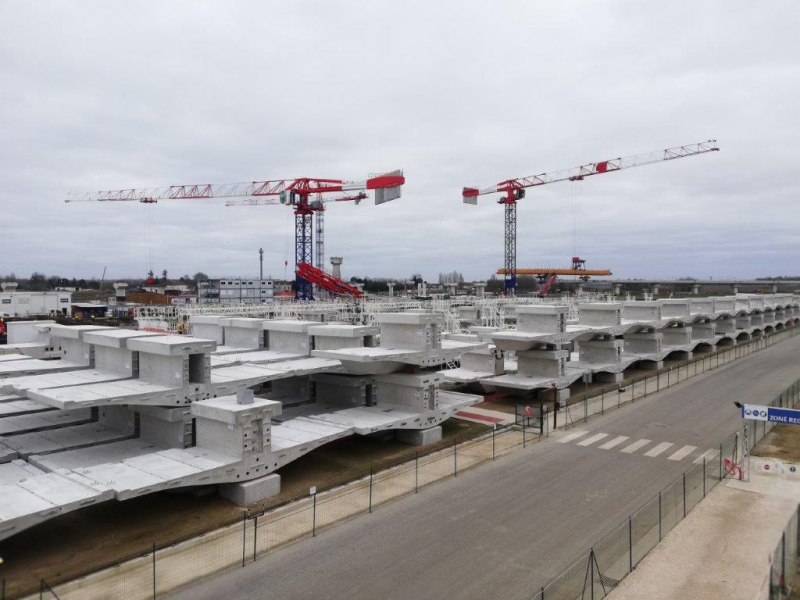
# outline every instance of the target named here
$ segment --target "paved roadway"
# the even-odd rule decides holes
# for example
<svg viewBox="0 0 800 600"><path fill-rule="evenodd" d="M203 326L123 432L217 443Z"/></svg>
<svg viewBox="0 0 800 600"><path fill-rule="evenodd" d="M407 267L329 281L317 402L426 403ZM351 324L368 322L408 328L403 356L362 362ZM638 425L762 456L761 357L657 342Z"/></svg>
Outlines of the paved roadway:
<svg viewBox="0 0 800 600"><path fill-rule="evenodd" d="M199 600L208 598L265 599L373 599L484 598L525 599L532 595L693 464L695 459L739 427L740 419L732 403L770 401L800 376L800 336L627 406L592 419L582 427L555 433L547 440L402 499L267 556L254 563L194 585L172 596L176 599ZM606 450L600 447L622 436L629 438ZM688 445L698 447L680 460ZM658 447L673 444L656 455ZM577 431L589 432L569 439ZM608 435L594 442L601 432Z"/></svg>

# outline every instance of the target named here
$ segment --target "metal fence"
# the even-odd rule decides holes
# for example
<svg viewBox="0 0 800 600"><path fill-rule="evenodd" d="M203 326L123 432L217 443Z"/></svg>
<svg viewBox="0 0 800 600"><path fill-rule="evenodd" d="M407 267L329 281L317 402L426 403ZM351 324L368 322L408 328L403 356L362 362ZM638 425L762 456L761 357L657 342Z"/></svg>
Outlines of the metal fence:
<svg viewBox="0 0 800 600"><path fill-rule="evenodd" d="M68 578L34 582L9 582L3 579L0 598L55 598L62 600L105 598L146 599L155 598L197 580L257 560L260 556L301 539L314 536L320 531L426 487L521 448L547 434L554 426L554 414L545 410L542 420L538 414L518 419L519 426L500 427L476 437L455 442L452 446L417 455L414 459L377 472L366 473L354 481L289 502L264 513L250 514L206 532L163 546L150 545L137 554L94 568L90 572ZM736 439L732 435L701 465L695 465L682 478L599 543L587 555L538 594L535 599L565 598L570 599L600 597L630 571L653 546L725 475L726 458L734 464L737 453ZM570 404L569 409L558 416L559 429L630 402L747 355L800 332L793 329L718 352L615 388ZM800 385L795 384L792 399L796 400Z"/></svg>
<svg viewBox="0 0 800 600"><path fill-rule="evenodd" d="M739 432L735 432L722 441L717 448L704 454L701 461L690 468L624 522L594 545L581 559L533 596L530 600L592 600L603 598L627 576L650 551L721 481L727 477L738 477L741 472L738 465L741 447ZM786 586L786 573L796 573L797 525L795 521L795 537L786 545L786 534L776 551L770 576L772 586ZM798 403L800 391L800 378L767 405L793 407ZM761 440L772 428L768 422L767 427L757 429L753 444ZM786 596L770 596L770 598L782 598Z"/></svg>
<svg viewBox="0 0 800 600"><path fill-rule="evenodd" d="M239 519L199 535L161 547L151 545L140 553L65 582L43 580L37 583L35 594L30 588L18 594L9 590L9 599L28 593L30 598L69 600L103 598L148 599L155 598L204 577L252 562L265 554L298 540L316 536L320 531L362 514L366 514L395 499L415 493L436 482L455 477L471 468L494 460L539 439L542 434L540 428L507 426L498 428L469 439L458 440L448 447L417 455L412 459L377 472L372 471L351 482L291 501L268 512L245 514Z"/></svg>
<svg viewBox="0 0 800 600"><path fill-rule="evenodd" d="M765 581L766 590L762 589L762 597L771 600L781 600L792 597L795 580L800 576L798 569L800 565L800 530L799 508L792 516L782 534L781 539L771 556L769 573Z"/></svg>

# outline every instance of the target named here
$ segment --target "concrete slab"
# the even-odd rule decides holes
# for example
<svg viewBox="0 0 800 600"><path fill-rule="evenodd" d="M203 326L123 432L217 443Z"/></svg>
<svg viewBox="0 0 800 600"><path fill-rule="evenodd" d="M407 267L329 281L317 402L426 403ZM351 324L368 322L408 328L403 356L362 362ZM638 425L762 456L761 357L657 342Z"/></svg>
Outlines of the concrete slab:
<svg viewBox="0 0 800 600"><path fill-rule="evenodd" d="M279 474L275 473L246 482L219 485L218 494L240 506L247 506L254 503L276 495L280 493L281 485L281 478Z"/></svg>

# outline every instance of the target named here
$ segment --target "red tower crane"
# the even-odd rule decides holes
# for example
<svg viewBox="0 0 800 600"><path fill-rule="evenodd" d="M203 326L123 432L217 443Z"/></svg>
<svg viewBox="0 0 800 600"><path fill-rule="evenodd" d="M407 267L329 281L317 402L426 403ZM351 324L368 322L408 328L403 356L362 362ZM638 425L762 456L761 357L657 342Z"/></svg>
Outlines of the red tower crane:
<svg viewBox="0 0 800 600"><path fill-rule="evenodd" d="M505 206L505 230L504 259L505 291L508 296L514 294L516 287L517 222L516 217L517 201L525 197L526 188L564 181L580 181L589 176L612 172L634 167L703 154L719 150L715 140L708 141L641 154L591 163L568 169L521 178L505 180L487 188L464 187L462 195L463 203L477 205L477 196L495 193L506 194L497 202Z"/></svg>
<svg viewBox="0 0 800 600"><path fill-rule="evenodd" d="M257 199L268 197L277 197L275 204L283 204L293 207L295 216L295 252L296 266L303 264L313 265L313 235L312 218L315 213L321 214L323 207L322 201L312 200L312 196L320 198L327 193L375 190L375 205L399 198L405 179L401 170L377 175L361 181L347 181L338 179L304 178L221 184L199 184L105 191L68 195L66 202L78 202L95 201L102 202L135 201L146 203L154 203L163 200L230 198L239 197ZM297 272L296 277L296 299L313 300L312 284Z"/></svg>

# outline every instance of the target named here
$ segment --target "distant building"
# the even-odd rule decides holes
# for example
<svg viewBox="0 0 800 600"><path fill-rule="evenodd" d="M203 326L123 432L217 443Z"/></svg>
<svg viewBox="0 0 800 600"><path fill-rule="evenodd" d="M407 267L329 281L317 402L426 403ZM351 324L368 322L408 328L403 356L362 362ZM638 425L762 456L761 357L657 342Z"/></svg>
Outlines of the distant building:
<svg viewBox="0 0 800 600"><path fill-rule="evenodd" d="M22 317L40 315L54 316L58 314L69 315L72 293L59 291L45 292L37 292L17 291L17 283L11 282L4 282L0 294L0 316L18 316Z"/></svg>
<svg viewBox="0 0 800 600"><path fill-rule="evenodd" d="M198 282L198 299L201 304L215 303L224 304L257 304L273 302L274 294L274 285L272 280L249 278L232 277L228 278L212 279Z"/></svg>
<svg viewBox="0 0 800 600"><path fill-rule="evenodd" d="M91 320L97 318L102 318L107 316L108 308L107 304L81 303L73 303L71 306L71 314L74 318L82 320Z"/></svg>

